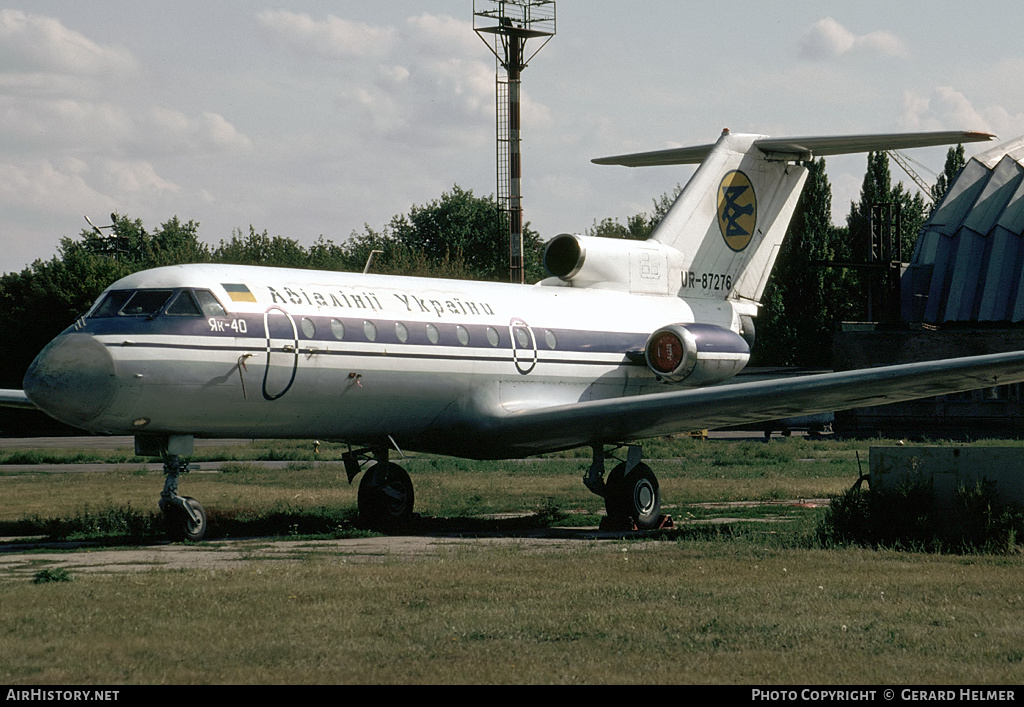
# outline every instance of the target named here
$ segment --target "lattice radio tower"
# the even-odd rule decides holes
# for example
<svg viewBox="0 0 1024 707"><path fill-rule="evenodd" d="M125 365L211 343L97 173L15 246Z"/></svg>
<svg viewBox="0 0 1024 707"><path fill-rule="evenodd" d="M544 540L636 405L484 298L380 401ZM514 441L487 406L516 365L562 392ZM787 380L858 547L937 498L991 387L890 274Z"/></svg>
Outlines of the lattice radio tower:
<svg viewBox="0 0 1024 707"><path fill-rule="evenodd" d="M525 282L523 242L522 169L520 146L520 94L521 72L555 34L555 0L493 0L479 3L474 0L474 30L490 48L504 72L498 71L496 82L497 146L497 188L499 209L508 226L510 246L510 282ZM531 40L539 40L539 45L527 54L527 44ZM488 5L490 9L478 9L478 5Z"/></svg>

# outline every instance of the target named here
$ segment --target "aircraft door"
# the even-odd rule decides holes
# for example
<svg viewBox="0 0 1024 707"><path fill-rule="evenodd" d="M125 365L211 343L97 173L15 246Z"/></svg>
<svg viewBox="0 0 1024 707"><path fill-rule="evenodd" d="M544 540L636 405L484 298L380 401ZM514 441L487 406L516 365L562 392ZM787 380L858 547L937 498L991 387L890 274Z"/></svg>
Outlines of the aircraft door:
<svg viewBox="0 0 1024 707"><path fill-rule="evenodd" d="M538 358L536 338L532 329L525 321L519 318L512 318L509 325L510 334L512 345L513 360L519 373L525 375L530 373L536 365Z"/></svg>
<svg viewBox="0 0 1024 707"><path fill-rule="evenodd" d="M294 319L281 307L273 306L264 312L264 323L267 341L266 362L262 387L263 398L270 401L279 399L290 389L295 380L299 358L299 335Z"/></svg>

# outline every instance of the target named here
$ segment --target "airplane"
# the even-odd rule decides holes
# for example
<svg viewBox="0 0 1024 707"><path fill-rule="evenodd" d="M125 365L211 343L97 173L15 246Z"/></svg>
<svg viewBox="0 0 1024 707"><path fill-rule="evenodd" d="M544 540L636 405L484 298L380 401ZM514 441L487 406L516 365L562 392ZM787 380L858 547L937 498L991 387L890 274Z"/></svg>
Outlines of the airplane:
<svg viewBox="0 0 1024 707"><path fill-rule="evenodd" d="M343 458L350 484L361 471L357 503L360 517L372 527L399 528L413 513L415 491L408 474L390 455L410 451L480 459L517 458L589 445L593 456L583 484L604 499L609 521L631 528L654 529L662 519L659 480L642 458L643 438L886 403L1024 380L1024 353L1017 352L742 383L729 382L749 362L759 302L808 173L804 161L820 156L990 140L990 133L952 132L787 138L724 132L713 144L604 158L593 162L630 166L696 164L700 165L650 239L641 242L562 233L549 241L543 255L549 278L531 285L215 264L176 265L138 272L109 285L89 310L42 350L24 376L23 390L1 391L0 400L13 406L35 406L60 421L97 434L134 435L137 454L163 458L166 478L160 501L171 537L198 540L207 532L207 516L200 502L177 492L197 438L317 438L349 443ZM619 461L606 474L606 459Z"/></svg>

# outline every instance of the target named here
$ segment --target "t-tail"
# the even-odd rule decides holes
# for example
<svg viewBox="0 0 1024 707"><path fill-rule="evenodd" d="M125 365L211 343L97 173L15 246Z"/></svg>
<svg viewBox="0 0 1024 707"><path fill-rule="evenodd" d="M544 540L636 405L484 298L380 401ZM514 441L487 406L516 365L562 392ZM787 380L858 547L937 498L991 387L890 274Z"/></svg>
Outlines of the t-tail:
<svg viewBox="0 0 1024 707"><path fill-rule="evenodd" d="M573 286L613 288L638 293L667 294L696 298L759 302L799 199L808 171L804 164L814 158L839 154L904 149L990 140L995 136L978 132L943 132L821 137L782 138L732 133L726 129L715 144L617 156L592 160L598 164L634 167L685 164L700 165L648 241L625 241L565 234L552 239L545 254L545 263L552 275Z"/></svg>

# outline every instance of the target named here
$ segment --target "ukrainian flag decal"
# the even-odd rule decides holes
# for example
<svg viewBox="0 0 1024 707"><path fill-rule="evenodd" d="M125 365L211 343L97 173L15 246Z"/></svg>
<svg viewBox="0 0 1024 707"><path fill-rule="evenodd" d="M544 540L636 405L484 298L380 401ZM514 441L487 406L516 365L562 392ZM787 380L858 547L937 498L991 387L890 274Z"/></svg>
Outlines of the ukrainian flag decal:
<svg viewBox="0 0 1024 707"><path fill-rule="evenodd" d="M222 285L227 292L231 300L237 302L257 302L256 298L246 285L242 284L238 284L222 283Z"/></svg>
<svg viewBox="0 0 1024 707"><path fill-rule="evenodd" d="M747 247L754 233L757 215L757 205L755 192L752 184L746 174L738 170L733 170L726 174L719 185L717 201L717 216L720 229L726 243L732 251L742 251Z"/></svg>

